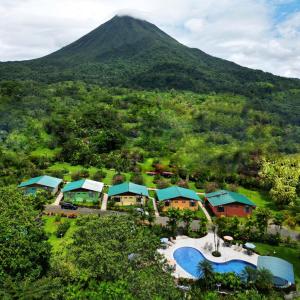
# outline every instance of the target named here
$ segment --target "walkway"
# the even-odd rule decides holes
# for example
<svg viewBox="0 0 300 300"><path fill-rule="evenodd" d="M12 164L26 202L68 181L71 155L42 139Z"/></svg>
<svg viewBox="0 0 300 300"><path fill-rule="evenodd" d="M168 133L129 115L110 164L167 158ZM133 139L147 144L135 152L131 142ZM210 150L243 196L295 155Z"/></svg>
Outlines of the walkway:
<svg viewBox="0 0 300 300"><path fill-rule="evenodd" d="M57 196L55 200L52 204L49 205L53 206L59 206L59 204L63 197L63 193L61 191Z"/></svg>
<svg viewBox="0 0 300 300"><path fill-rule="evenodd" d="M152 200L153 204L153 207L155 212L155 216L158 217L159 217L159 212L158 211L156 202L154 198L152 197L148 197Z"/></svg>
<svg viewBox="0 0 300 300"><path fill-rule="evenodd" d="M101 206L101 211L106 211L107 209L108 194L104 193Z"/></svg>
<svg viewBox="0 0 300 300"><path fill-rule="evenodd" d="M220 238L220 245L219 250L223 256L219 257L215 257L211 255L211 251L207 251L207 245L211 245L213 248L214 240L214 234L210 232L204 237L199 239L195 239L184 236L178 236L174 242L175 243L171 245L166 249L159 249L158 251L166 257L166 259L172 263L176 263L176 270L173 273L175 277L187 278L196 279L192 275L188 273L182 268L178 265L174 259L173 253L177 249L183 247L191 247L195 248L201 252L205 258L213 262L224 263L231 260L236 259L242 260L252 264L257 265L258 255L254 253L251 255L247 254L246 250L235 250L235 246L227 247L223 246L224 241Z"/></svg>
<svg viewBox="0 0 300 300"><path fill-rule="evenodd" d="M212 220L210 215L203 204L201 203L203 202L199 201L199 205L204 213L207 219L208 223L212 223Z"/></svg>

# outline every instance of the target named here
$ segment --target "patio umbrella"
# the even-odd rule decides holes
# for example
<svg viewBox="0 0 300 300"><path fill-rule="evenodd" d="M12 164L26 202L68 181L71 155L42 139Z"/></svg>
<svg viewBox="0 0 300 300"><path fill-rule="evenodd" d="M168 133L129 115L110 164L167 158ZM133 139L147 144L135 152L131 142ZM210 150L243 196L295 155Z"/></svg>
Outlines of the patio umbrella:
<svg viewBox="0 0 300 300"><path fill-rule="evenodd" d="M248 249L254 249L257 247L252 243L247 242L247 243L244 244L244 246Z"/></svg>
<svg viewBox="0 0 300 300"><path fill-rule="evenodd" d="M161 238L160 241L162 243L168 243L169 239L168 241L168 238Z"/></svg>
<svg viewBox="0 0 300 300"><path fill-rule="evenodd" d="M223 236L224 240L231 241L233 240L233 237L229 236L224 236L224 238Z"/></svg>

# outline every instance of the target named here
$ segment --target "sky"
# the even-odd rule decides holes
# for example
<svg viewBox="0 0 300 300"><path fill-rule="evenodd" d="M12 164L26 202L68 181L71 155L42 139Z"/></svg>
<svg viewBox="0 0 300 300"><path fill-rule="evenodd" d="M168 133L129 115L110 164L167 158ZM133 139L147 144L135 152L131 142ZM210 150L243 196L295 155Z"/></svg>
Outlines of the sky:
<svg viewBox="0 0 300 300"><path fill-rule="evenodd" d="M22 60L40 57L55 51L79 38L115 15L129 15L150 21L185 45L201 49L209 54L235 62L241 65L255 69L259 69L283 76L300 78L300 0L134 0L0 0L0 61Z"/></svg>

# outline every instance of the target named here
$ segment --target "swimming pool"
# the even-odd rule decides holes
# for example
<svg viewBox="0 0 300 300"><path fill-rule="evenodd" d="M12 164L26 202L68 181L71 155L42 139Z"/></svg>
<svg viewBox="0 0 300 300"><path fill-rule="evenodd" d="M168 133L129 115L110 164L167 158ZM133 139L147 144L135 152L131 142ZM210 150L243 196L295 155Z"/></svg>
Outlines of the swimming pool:
<svg viewBox="0 0 300 300"><path fill-rule="evenodd" d="M180 267L190 274L195 277L199 277L198 266L199 262L205 259L202 253L198 250L192 247L181 247L176 250L173 254L174 258ZM256 266L245 261L241 260L231 260L227 262L221 263L211 262L213 266L215 272L224 273L229 272L233 272L237 274L241 274L241 273L247 265L256 269Z"/></svg>

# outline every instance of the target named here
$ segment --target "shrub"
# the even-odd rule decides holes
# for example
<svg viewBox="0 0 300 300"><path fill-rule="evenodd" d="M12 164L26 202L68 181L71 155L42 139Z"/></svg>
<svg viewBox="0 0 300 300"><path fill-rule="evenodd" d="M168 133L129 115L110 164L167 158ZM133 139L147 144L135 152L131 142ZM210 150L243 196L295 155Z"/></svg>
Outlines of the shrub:
<svg viewBox="0 0 300 300"><path fill-rule="evenodd" d="M134 183L142 185L144 184L144 179L143 177L140 173L136 173L131 176L131 181Z"/></svg>
<svg viewBox="0 0 300 300"><path fill-rule="evenodd" d="M60 216L59 214L55 216L55 222L60 222L61 220L61 214Z"/></svg>
<svg viewBox="0 0 300 300"><path fill-rule="evenodd" d="M106 172L102 170L98 170L93 176L93 180L97 181L101 181L102 180L106 177Z"/></svg>
<svg viewBox="0 0 300 300"><path fill-rule="evenodd" d="M168 181L164 179L160 179L156 184L158 189L161 189L169 187L170 185Z"/></svg>
<svg viewBox="0 0 300 300"><path fill-rule="evenodd" d="M236 192L238 188L238 185L234 184L229 184L228 183L227 188L229 191Z"/></svg>
<svg viewBox="0 0 300 300"><path fill-rule="evenodd" d="M195 187L198 189L202 189L204 186L202 182L198 181L195 182Z"/></svg>
<svg viewBox="0 0 300 300"><path fill-rule="evenodd" d="M86 178L89 177L89 173L87 169L82 169L78 171L71 174L71 177L73 181L74 181L78 180L82 178Z"/></svg>
<svg viewBox="0 0 300 300"><path fill-rule="evenodd" d="M219 190L219 186L218 183L214 182L206 182L204 185L205 192L208 193L216 191L218 188Z"/></svg>
<svg viewBox="0 0 300 300"><path fill-rule="evenodd" d="M188 181L182 179L178 181L177 184L179 187L185 188L189 188L188 183Z"/></svg>
<svg viewBox="0 0 300 300"><path fill-rule="evenodd" d="M63 237L66 233L70 227L70 222L66 221L62 223L58 226L56 233L56 236L59 238Z"/></svg>
<svg viewBox="0 0 300 300"><path fill-rule="evenodd" d="M126 179L124 175L120 174L115 174L113 178L113 185L121 184L121 183L125 182Z"/></svg>

